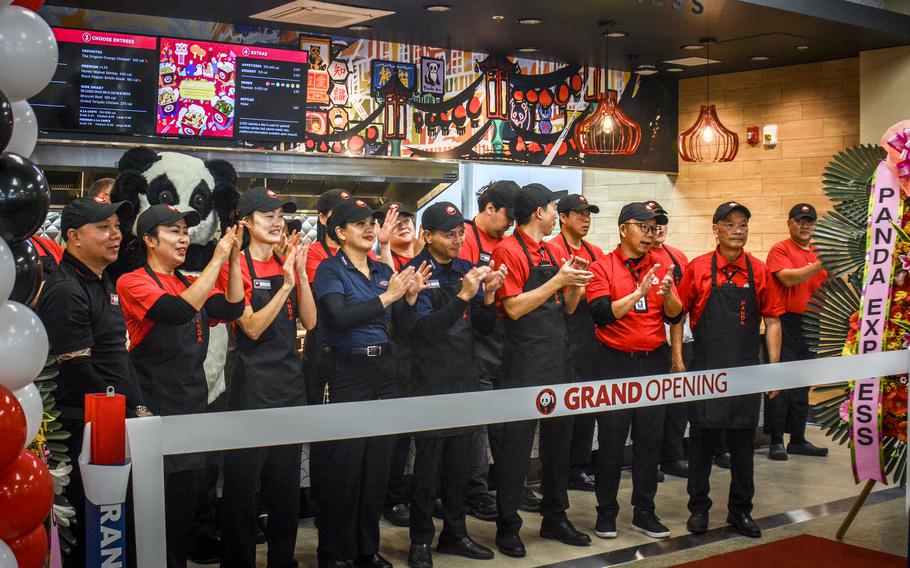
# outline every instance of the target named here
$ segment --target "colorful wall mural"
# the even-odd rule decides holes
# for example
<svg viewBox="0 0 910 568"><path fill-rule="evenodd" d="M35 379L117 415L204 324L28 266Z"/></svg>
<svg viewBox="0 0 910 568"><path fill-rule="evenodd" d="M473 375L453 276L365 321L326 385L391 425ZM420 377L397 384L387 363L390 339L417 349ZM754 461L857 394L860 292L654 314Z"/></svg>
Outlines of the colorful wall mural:
<svg viewBox="0 0 910 568"><path fill-rule="evenodd" d="M208 41L295 47L310 51L311 66L307 81L307 136L289 149L304 152L491 161L677 172L676 139L678 116L677 80L659 75L645 76L625 72L491 54L345 37L314 37L287 30L46 6L40 11L51 25L191 38ZM577 127L601 105L607 103L610 89L616 91L616 105L625 117L640 127L640 142L632 152L593 153L594 147L579 136ZM609 120L593 132L604 137L616 136Z"/></svg>

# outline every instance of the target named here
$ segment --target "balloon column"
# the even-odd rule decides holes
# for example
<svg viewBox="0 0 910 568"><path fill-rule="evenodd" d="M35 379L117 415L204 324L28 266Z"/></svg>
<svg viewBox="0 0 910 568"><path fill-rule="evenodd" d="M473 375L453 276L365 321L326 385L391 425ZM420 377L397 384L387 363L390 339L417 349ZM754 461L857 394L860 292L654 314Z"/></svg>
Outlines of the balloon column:
<svg viewBox="0 0 910 568"><path fill-rule="evenodd" d="M48 352L48 339L42 322L26 305L36 298L42 279L41 266L29 239L45 220L49 208L50 191L43 172L28 159L36 146L37 122L27 99L37 94L49 83L56 69L58 54L56 40L47 23L35 12L42 2L31 1L8 5L10 1L0 1L0 152L0 311L0 423L0 568L39 568L47 557L48 539L44 524L50 514L53 497L53 483L45 462L27 449L37 435L43 419L42 396L33 382L43 368Z"/></svg>

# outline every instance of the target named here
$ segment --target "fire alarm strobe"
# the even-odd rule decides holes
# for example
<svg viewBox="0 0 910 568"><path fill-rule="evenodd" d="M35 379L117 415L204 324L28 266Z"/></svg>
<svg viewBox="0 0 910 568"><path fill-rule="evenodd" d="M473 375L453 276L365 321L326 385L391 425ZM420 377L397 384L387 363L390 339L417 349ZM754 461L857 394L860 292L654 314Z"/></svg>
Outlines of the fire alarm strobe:
<svg viewBox="0 0 910 568"><path fill-rule="evenodd" d="M747 129L746 138L747 142L751 145L757 145L760 141L760 134L758 126L748 126Z"/></svg>

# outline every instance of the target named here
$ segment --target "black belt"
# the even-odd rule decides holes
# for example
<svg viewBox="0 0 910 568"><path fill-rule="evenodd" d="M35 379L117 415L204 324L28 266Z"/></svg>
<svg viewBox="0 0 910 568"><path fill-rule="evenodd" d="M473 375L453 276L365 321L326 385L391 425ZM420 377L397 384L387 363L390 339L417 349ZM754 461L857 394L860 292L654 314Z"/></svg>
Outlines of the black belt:
<svg viewBox="0 0 910 568"><path fill-rule="evenodd" d="M622 356L626 356L630 358L639 359L647 358L651 355L662 351L666 349L667 344L665 344L652 351L627 351L619 350L609 347L605 345L603 347L613 352Z"/></svg>
<svg viewBox="0 0 910 568"><path fill-rule="evenodd" d="M391 352L389 345L377 345L375 346L371 346L355 348L344 348L340 347L324 346L324 351L327 353L348 354L359 355L369 357L380 357Z"/></svg>

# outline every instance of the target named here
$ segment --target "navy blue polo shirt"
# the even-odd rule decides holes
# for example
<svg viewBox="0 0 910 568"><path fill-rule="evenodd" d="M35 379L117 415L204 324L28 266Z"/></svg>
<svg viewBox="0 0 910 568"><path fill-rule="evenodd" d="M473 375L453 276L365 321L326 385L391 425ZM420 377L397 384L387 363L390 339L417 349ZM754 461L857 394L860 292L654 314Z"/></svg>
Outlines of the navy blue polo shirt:
<svg viewBox="0 0 910 568"><path fill-rule="evenodd" d="M407 266L412 266L418 270L422 262L426 262L431 267L432 273L429 283L431 287L419 294L416 305L416 318L419 320L433 313L432 292L436 287L449 287L460 284L465 274L475 266L469 261L461 258L456 258L447 264L439 264L432 256L426 246L421 253L409 262ZM483 301L483 289L481 285L474 300Z"/></svg>
<svg viewBox="0 0 910 568"><path fill-rule="evenodd" d="M357 269L343 251L339 250L335 256L325 259L318 267L313 284L313 292L317 303L328 294L342 294L346 305L359 304L376 298L387 290L389 280L393 273L390 267L371 258L367 258L370 274L369 280ZM384 310L383 315L365 324L349 329L335 329L327 321L321 321L319 327L324 345L332 347L347 348L365 347L375 345L383 345L389 342L387 327L391 320L391 305Z"/></svg>

